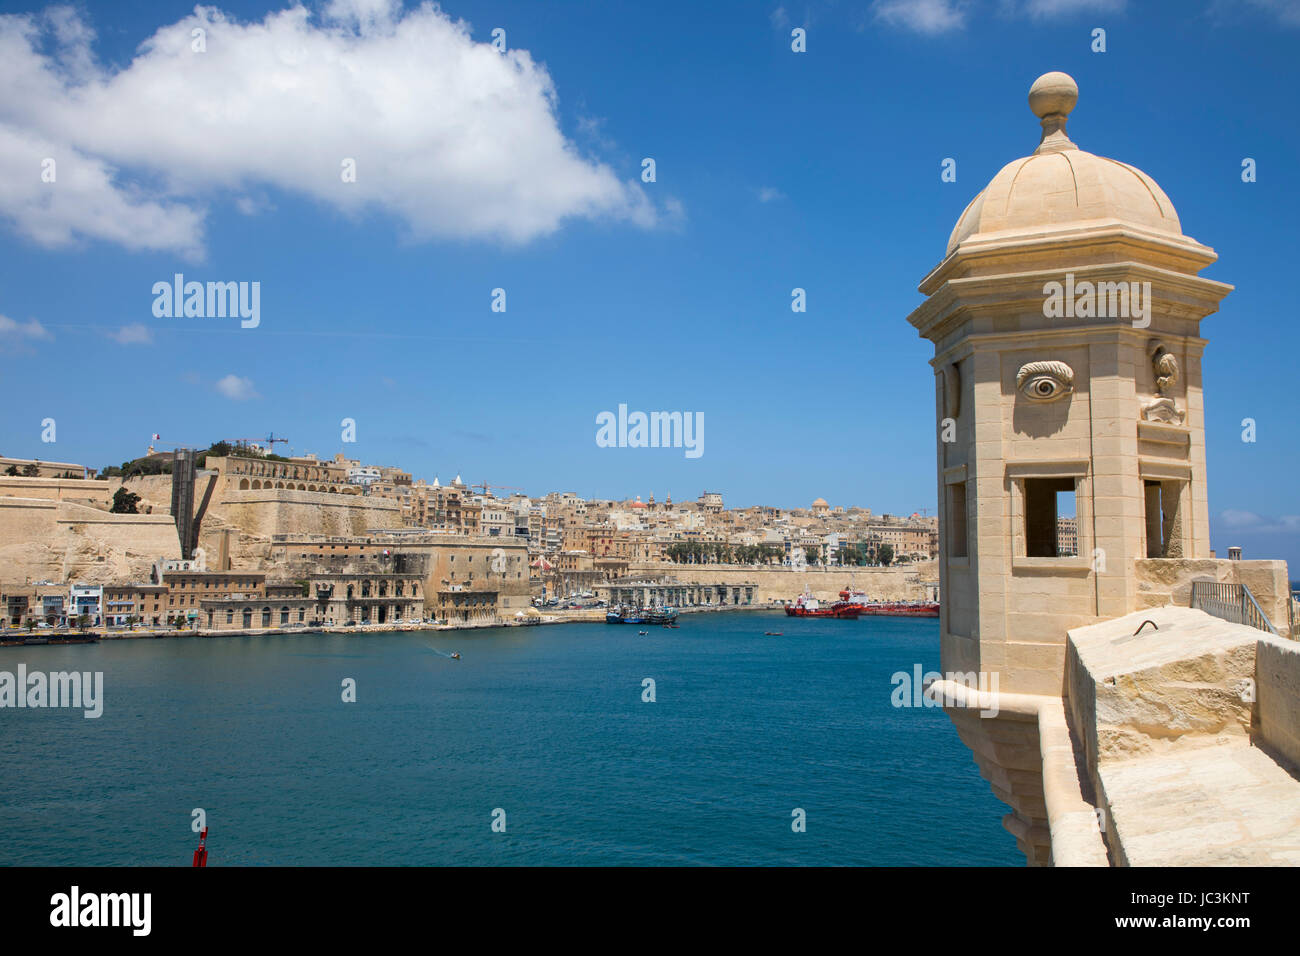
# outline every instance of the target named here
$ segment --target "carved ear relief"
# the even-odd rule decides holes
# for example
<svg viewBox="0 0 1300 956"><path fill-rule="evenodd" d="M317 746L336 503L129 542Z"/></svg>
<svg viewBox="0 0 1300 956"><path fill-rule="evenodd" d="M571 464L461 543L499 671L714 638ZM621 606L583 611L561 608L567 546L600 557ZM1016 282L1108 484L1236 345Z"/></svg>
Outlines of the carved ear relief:
<svg viewBox="0 0 1300 956"><path fill-rule="evenodd" d="M946 417L956 419L960 413L961 397L961 379L959 366L955 363L951 363L943 368L944 408Z"/></svg>
<svg viewBox="0 0 1300 956"><path fill-rule="evenodd" d="M1020 368L1016 377L1016 387L1029 400L1039 402L1049 402L1057 400L1073 392L1073 370L1067 364L1057 361L1038 361L1027 363Z"/></svg>

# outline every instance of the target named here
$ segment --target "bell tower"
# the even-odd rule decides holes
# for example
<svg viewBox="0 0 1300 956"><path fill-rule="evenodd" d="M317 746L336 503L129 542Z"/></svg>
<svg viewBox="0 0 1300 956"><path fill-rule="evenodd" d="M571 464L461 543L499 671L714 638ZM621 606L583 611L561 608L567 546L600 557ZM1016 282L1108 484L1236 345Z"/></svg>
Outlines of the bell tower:
<svg viewBox="0 0 1300 956"><path fill-rule="evenodd" d="M1044 74L1030 88L1029 105L1041 122L1041 141L1032 154L1007 164L967 206L952 232L944 258L918 287L927 298L908 320L934 346L943 670L998 672L1003 693L1061 694L1067 629L1138 609L1139 559L1210 557L1202 392L1200 323L1233 287L1197 275L1218 258L1212 249L1183 234L1176 210L1154 179L1132 166L1082 151L1067 136L1066 123L1079 97L1075 80L1060 72Z"/></svg>

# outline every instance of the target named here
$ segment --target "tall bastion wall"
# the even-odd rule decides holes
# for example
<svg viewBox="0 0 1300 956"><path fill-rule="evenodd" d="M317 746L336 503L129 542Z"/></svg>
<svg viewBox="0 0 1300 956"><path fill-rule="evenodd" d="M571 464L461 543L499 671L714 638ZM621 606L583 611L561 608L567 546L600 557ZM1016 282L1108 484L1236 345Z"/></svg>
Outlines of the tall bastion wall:
<svg viewBox="0 0 1300 956"><path fill-rule="evenodd" d="M233 567L274 572L280 569L271 547L274 535L363 535L370 531L402 528L401 508L397 501L346 494L279 489L239 490L236 477L218 477L200 526L199 543L212 569L225 546ZM125 485L156 511L170 512L171 476L147 476L130 479ZM195 509L197 514L210 478L200 473L195 483Z"/></svg>
<svg viewBox="0 0 1300 956"><path fill-rule="evenodd" d="M174 523L166 508L153 513L123 515L108 513L116 483L90 480L35 478L0 476L0 582L13 583L42 581L61 582L70 580L90 584L147 580L152 563L160 558L179 558L180 551Z"/></svg>

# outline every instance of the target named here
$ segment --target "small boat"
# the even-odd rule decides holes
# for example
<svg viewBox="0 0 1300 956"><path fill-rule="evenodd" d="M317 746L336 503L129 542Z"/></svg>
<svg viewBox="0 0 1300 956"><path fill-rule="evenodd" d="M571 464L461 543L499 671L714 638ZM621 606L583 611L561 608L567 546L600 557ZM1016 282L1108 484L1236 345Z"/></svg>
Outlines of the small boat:
<svg viewBox="0 0 1300 956"><path fill-rule="evenodd" d="M777 632L767 631L764 636L783 636L781 632Z"/></svg>
<svg viewBox="0 0 1300 956"><path fill-rule="evenodd" d="M637 632L639 636L646 636L648 635L648 631L644 630L640 630Z"/></svg>
<svg viewBox="0 0 1300 956"><path fill-rule="evenodd" d="M454 652L449 656L453 659L460 660L461 656L458 652Z"/></svg>

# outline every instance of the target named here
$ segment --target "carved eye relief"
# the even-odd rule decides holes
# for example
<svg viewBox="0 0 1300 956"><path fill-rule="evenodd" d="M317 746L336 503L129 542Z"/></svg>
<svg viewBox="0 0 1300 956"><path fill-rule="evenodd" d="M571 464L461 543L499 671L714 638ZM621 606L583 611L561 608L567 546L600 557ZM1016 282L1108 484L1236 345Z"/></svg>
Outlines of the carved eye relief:
<svg viewBox="0 0 1300 956"><path fill-rule="evenodd" d="M1073 392L1073 370L1065 363L1053 361L1030 362L1020 368L1016 378L1016 386L1028 400L1039 402L1051 402Z"/></svg>

